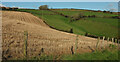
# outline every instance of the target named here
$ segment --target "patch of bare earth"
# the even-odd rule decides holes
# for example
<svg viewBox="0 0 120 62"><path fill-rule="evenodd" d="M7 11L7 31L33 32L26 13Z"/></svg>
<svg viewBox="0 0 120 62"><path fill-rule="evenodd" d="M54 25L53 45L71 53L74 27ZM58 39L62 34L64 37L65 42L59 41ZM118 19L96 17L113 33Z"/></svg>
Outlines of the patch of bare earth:
<svg viewBox="0 0 120 62"><path fill-rule="evenodd" d="M40 19L36 17L29 13L22 12L6 11L2 11L2 36L3 40L2 44L3 52L3 59L15 59L24 58L24 31L28 31L28 46L27 53L28 57L32 57L36 56L37 57L41 55L41 54L54 55L71 54L72 54L72 45L73 47L73 53L75 49L75 46L76 36L77 35L68 33L55 30L50 28ZM96 42L97 44L97 39L87 37L79 35L78 40L78 46L77 53L82 53L91 52L95 50ZM99 46L100 46L102 39L99 44ZM107 44L106 40L104 44ZM110 41L109 43L111 43Z"/></svg>

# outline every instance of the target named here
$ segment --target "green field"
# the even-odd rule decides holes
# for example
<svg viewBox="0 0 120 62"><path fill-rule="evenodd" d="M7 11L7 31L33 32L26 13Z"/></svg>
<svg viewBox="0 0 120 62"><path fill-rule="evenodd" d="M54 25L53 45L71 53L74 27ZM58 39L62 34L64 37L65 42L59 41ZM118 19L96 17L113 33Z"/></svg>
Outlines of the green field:
<svg viewBox="0 0 120 62"><path fill-rule="evenodd" d="M36 16L37 16L42 19L48 24L53 27L57 29L66 31L70 31L71 27L73 29L73 33L75 34L84 35L87 33L89 33L93 35L99 36L114 37L118 37L118 30L120 30L120 26L118 26L118 23L120 23L120 21L117 20L119 19L113 18L109 18L112 16L116 16L118 15L108 13L98 12L89 11L81 10L71 11L73 10L53 10L53 11L61 13L65 15L72 16L74 17L76 15L80 13L81 13L86 16L93 15L97 16L93 18L85 17L87 18L82 18L76 21L72 22L70 22L71 18L68 17L68 18L65 17L55 13L51 11L46 10L42 10L26 9L18 9L18 11L22 11L31 13Z"/></svg>
<svg viewBox="0 0 120 62"><path fill-rule="evenodd" d="M89 53L81 54L70 55L66 55L62 56L62 58L60 59L67 60L118 60L119 55L118 57L118 51L115 51L111 52L107 50L105 50L101 52L100 51L98 52Z"/></svg>
<svg viewBox="0 0 120 62"><path fill-rule="evenodd" d="M64 55L60 57L58 56L55 57L51 56L46 56L44 55L38 58L36 57L35 57L30 60L118 60L119 55L118 57L118 51L113 51L111 52L107 50L103 50L105 51L91 53L80 54L68 55Z"/></svg>
<svg viewBox="0 0 120 62"><path fill-rule="evenodd" d="M119 60L119 55L120 51L113 49L112 50L108 50L96 51L91 53L77 54L79 53L72 55L65 55L57 56L49 55L41 54L43 55L36 57L34 57L27 59L28 60L39 60L37 61L42 60ZM26 60L25 58L21 59L19 60Z"/></svg>
<svg viewBox="0 0 120 62"><path fill-rule="evenodd" d="M95 15L99 17L110 16L119 16L115 14L106 13L100 12L96 12L83 10L52 10L54 11L62 13L69 16L73 16L79 13L82 13L87 16L90 15Z"/></svg>

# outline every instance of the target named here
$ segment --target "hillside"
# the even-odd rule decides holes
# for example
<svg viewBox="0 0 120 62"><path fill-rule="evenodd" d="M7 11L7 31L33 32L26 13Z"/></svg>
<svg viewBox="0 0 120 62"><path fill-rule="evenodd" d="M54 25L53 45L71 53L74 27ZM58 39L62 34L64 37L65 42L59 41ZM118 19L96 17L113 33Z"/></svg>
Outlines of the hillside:
<svg viewBox="0 0 120 62"><path fill-rule="evenodd" d="M50 28L44 23L42 22L44 21L35 16L29 13L23 12L7 11L2 11L2 28L2 36L3 40L2 44L3 50L3 59L17 59L24 58L24 42L25 38L24 31L27 31L28 33L28 46L27 53L29 58L32 57L38 57L42 54L51 55L58 55L68 54L72 54L72 53L71 49L73 45L73 51L74 51L76 39L76 36L77 35L68 33L55 30ZM83 36L79 35L78 38L78 44L77 42L78 47L77 51L78 53L93 52L95 50L96 46L98 40L96 39ZM100 40L99 46L100 50L102 46L103 45L102 40ZM106 44L112 44L112 42L109 42L105 41L104 44L105 46L109 46ZM59 16L54 16L57 17ZM52 19L51 21L53 21Z"/></svg>
<svg viewBox="0 0 120 62"><path fill-rule="evenodd" d="M120 30L120 28L118 24L119 23L120 23L120 21L118 21L118 19L114 17L116 17L119 15L112 13L114 14L108 13L98 12L83 10L42 10L26 9L18 9L18 11L21 11L30 13L42 19L49 25L55 28L56 29L63 31L65 31L69 32L71 28L72 30L73 28L73 32L74 34L85 35L87 33L88 33L95 36L103 36L113 38L111 37L117 38L118 36L118 30ZM72 19L74 19L78 14L82 14L80 15L84 16L76 21L72 21Z"/></svg>

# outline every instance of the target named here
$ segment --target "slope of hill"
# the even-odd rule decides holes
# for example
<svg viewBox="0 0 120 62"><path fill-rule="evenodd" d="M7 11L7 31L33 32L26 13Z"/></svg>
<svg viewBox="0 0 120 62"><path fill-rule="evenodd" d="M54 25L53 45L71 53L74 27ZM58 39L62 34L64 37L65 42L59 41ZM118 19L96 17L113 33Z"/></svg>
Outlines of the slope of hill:
<svg viewBox="0 0 120 62"><path fill-rule="evenodd" d="M42 19L43 20L49 25L59 30L68 31L69 33L70 29L73 29L73 32L74 34L85 35L86 33L90 33L91 35L98 36L104 36L112 38L112 37L116 38L119 37L118 34L118 30L120 30L120 28L118 24L119 23L120 23L117 18L113 18L119 16L116 14L107 13L99 12L88 11L82 10L73 10L75 11L71 10L42 10L26 9L18 9L18 11L21 11L30 13ZM72 18L73 16L73 19L76 18L80 13L83 17L84 15L84 17L77 20L74 20L73 22Z"/></svg>
<svg viewBox="0 0 120 62"><path fill-rule="evenodd" d="M28 46L27 53L28 57L38 57L42 54L53 55L72 54L72 46L73 48L73 52L75 52L75 49L74 51L76 44L75 46L76 40L76 36L77 35L68 33L55 30L50 28L46 25L45 24L42 20L36 17L31 14L23 12L7 11L2 11L2 28L2 36L3 40L2 44L3 50L3 59L13 59L24 58L24 40L25 38L24 31L28 31ZM97 43L97 39L87 37L78 35L78 40L78 44L77 42L78 47L77 51L78 53L93 52ZM108 46L106 45L108 44L112 44L112 42L107 42L106 40L103 44L101 39L99 45L99 49L102 45Z"/></svg>

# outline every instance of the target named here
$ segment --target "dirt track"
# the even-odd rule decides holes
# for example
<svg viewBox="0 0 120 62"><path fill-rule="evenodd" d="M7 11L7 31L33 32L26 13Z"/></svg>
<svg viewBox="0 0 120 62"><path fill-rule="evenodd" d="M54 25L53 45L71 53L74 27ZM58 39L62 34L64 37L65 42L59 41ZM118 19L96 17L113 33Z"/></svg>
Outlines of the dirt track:
<svg viewBox="0 0 120 62"><path fill-rule="evenodd" d="M2 28L3 44L2 42L3 48L3 59L13 59L22 58L24 57L23 52L24 54L24 31L28 31L28 57L40 56L40 54L48 54L48 55L52 54L57 55L67 54L71 54L71 47L75 48L76 35L75 34L71 34L55 30L50 28L46 25L44 23L42 20L36 17L31 14L23 12L4 11L2 11ZM92 52L95 48L97 41L97 39L87 37L79 35L78 42L78 47L77 52L79 53ZM41 53L41 49L43 48L44 51L45 52ZM101 46L101 42L100 41L99 46ZM107 44L106 42L105 40L105 44ZM109 43L111 43L110 41Z"/></svg>

